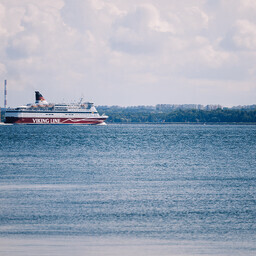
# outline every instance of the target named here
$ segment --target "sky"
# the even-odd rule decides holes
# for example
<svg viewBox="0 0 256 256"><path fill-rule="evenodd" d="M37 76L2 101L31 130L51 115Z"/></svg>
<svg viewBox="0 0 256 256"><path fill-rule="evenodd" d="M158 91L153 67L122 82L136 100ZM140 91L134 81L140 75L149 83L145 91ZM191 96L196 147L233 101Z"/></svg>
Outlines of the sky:
<svg viewBox="0 0 256 256"><path fill-rule="evenodd" d="M98 0L0 0L0 106L3 106L3 92L4 80L7 79L8 87L8 106L16 106L34 102L34 91L39 90L48 102L78 102L81 97L86 101L91 101L98 105L118 105L122 106L168 104L220 104L224 106L249 105L256 103L256 0L250 0Z"/></svg>

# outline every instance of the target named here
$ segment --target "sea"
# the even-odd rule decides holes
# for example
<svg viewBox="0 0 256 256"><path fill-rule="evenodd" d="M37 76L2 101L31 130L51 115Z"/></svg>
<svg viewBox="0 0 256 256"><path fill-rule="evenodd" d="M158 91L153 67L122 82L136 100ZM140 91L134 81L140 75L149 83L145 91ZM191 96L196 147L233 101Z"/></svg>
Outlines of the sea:
<svg viewBox="0 0 256 256"><path fill-rule="evenodd" d="M89 256L122 255L126 256L209 255L256 255L256 125L213 125L165 124L113 124L104 126L54 125L0 125L0 256L43 256L47 255L76 256Z"/></svg>

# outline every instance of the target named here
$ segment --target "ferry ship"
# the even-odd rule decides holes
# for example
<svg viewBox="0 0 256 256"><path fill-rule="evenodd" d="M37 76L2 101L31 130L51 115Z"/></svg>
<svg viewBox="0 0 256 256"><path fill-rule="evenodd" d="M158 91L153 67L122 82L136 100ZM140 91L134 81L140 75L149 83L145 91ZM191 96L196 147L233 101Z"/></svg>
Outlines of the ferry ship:
<svg viewBox="0 0 256 256"><path fill-rule="evenodd" d="M93 103L87 102L82 103L82 99L79 103L69 104L52 104L47 102L39 91L35 91L35 95L36 99L35 104L29 104L15 108L7 108L5 115L5 123L18 124L99 124L103 125L106 123L104 121L109 117L105 115L100 115L97 111Z"/></svg>

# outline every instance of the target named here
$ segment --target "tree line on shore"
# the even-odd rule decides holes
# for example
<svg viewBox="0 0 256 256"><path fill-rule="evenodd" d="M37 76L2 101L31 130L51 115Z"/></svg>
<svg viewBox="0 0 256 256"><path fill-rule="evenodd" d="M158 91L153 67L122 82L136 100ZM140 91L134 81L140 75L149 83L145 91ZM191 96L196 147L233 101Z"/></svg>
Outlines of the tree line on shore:
<svg viewBox="0 0 256 256"><path fill-rule="evenodd" d="M101 113L104 113L110 117L107 120L108 123L256 123L256 110L226 109L218 109L209 111L205 110L178 110L167 112L159 112L151 110L136 110L129 108L105 108L99 106L97 110Z"/></svg>

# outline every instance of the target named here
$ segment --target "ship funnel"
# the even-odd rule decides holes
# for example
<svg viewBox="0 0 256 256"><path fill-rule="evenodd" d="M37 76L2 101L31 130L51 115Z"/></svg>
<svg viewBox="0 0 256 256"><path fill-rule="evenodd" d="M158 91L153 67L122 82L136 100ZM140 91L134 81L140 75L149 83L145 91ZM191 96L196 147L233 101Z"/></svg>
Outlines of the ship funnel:
<svg viewBox="0 0 256 256"><path fill-rule="evenodd" d="M48 104L48 102L47 102L39 91L35 91L35 95L36 99L35 103L40 105L44 104Z"/></svg>

